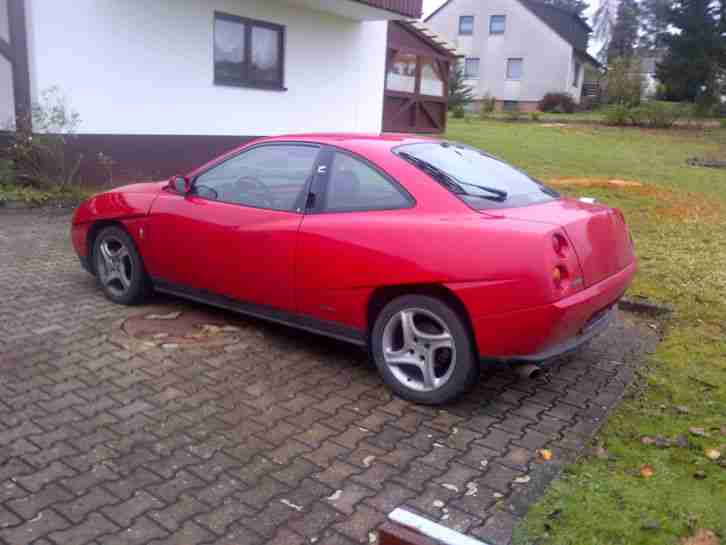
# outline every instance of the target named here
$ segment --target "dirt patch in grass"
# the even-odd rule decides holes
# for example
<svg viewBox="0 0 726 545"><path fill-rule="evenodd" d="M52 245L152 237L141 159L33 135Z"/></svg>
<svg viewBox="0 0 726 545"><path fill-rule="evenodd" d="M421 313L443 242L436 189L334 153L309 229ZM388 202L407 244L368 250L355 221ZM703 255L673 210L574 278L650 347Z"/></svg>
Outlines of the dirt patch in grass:
<svg viewBox="0 0 726 545"><path fill-rule="evenodd" d="M640 182L627 180L615 179L583 178L555 178L547 181L546 183L554 187L596 187L609 188L607 187L623 188L642 187L644 184Z"/></svg>

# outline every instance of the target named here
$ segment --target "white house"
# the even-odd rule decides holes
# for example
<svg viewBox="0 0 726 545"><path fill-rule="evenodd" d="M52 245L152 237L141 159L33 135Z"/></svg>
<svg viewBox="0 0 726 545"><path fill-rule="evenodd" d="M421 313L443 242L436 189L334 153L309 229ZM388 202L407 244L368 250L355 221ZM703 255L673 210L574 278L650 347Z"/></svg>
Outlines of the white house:
<svg viewBox="0 0 726 545"><path fill-rule="evenodd" d="M82 118L74 146L85 153L110 155L129 176L167 174L195 166L253 136L301 132L380 132L385 125L384 95L388 53L389 22L396 20L407 40L420 41L419 63L426 64L426 47L436 54L449 55L407 22L420 18L422 0L0 0L0 121L23 115L45 90L56 86ZM436 69L424 76L441 82L439 99L445 100L445 67L431 60ZM419 82L410 94L421 91Z"/></svg>
<svg viewBox="0 0 726 545"><path fill-rule="evenodd" d="M579 103L584 76L584 64L589 63L595 65L600 64L586 52L591 28L577 15L539 0L449 0L426 19L426 23L434 30L454 42L465 57L463 61L467 82L474 90L477 98L494 97L499 109L535 110L542 97L549 92L568 93Z"/></svg>

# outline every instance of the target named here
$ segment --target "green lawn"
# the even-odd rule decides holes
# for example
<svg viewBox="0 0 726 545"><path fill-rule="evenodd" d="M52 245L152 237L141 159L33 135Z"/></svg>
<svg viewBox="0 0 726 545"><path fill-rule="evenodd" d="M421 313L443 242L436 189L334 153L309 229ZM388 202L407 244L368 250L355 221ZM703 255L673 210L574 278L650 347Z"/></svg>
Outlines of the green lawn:
<svg viewBox="0 0 726 545"><path fill-rule="evenodd" d="M686 166L688 157L726 158L726 129L658 131L587 126L552 127L534 123L512 123L451 120L447 137L483 148L543 179L590 179L594 188L571 184L559 187L567 194L593 196L624 211L635 238L641 269L630 291L675 308L665 327L664 340L648 360L630 394L612 416L597 439L602 455L586 457L568 468L530 512L515 534L515 544L673 544L702 527L713 531L726 541L726 171ZM680 433L688 437L688 446L661 448L641 442L643 436L675 439ZM616 179L641 182L644 186L615 188L596 182ZM654 476L644 479L638 469L648 463L654 470ZM714 461L705 456L706 449L719 449L722 458ZM704 428L705 436L690 434L690 427Z"/></svg>

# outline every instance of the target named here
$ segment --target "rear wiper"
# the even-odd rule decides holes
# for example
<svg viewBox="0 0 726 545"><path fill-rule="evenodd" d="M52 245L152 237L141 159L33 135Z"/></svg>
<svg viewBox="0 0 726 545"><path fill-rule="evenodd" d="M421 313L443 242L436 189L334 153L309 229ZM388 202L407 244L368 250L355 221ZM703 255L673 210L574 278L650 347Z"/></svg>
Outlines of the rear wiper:
<svg viewBox="0 0 726 545"><path fill-rule="evenodd" d="M455 193L470 196L503 201L509 196L507 192L496 188L463 182L454 178L430 163L406 152L399 152L398 155L409 162L420 168L429 174L435 179L446 186ZM474 187L492 194L492 196L474 195L466 191L462 186Z"/></svg>
<svg viewBox="0 0 726 545"><path fill-rule="evenodd" d="M541 191L546 194L555 198L559 198L560 196L559 192L547 186L543 183L537 179L531 178L538 186Z"/></svg>
<svg viewBox="0 0 726 545"><path fill-rule="evenodd" d="M466 192L460 184L447 174L430 163L406 152L399 152L398 155L405 160L413 164L425 172L444 185L453 192L457 194L466 194Z"/></svg>

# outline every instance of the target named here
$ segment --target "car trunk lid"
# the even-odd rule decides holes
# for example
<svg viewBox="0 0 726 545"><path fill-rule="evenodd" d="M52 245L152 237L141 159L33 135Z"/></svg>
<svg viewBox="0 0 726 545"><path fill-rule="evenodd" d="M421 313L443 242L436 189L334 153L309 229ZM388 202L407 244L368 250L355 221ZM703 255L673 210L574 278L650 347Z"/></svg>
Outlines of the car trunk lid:
<svg viewBox="0 0 726 545"><path fill-rule="evenodd" d="M633 249L628 230L621 211L602 205L589 203L571 199L558 199L547 203L517 208L496 210L495 214L521 220L538 222L560 227L565 231L574 248L584 275L585 286L590 286L620 271L633 262L634 258Z"/></svg>

